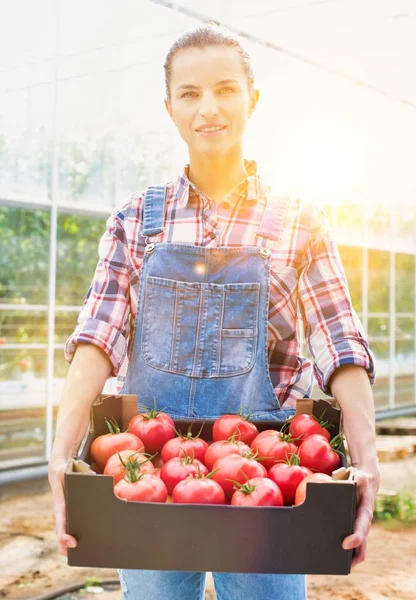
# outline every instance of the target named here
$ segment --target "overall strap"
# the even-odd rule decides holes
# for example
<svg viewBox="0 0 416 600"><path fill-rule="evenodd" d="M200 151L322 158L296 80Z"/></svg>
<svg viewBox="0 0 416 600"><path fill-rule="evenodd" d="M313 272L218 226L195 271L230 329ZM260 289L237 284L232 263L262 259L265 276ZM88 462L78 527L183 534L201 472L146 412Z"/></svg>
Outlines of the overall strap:
<svg viewBox="0 0 416 600"><path fill-rule="evenodd" d="M282 237L285 215L291 199L291 195L288 193L281 193L271 196L267 196L267 202L260 227L255 236L260 236L274 240L278 240Z"/></svg>
<svg viewBox="0 0 416 600"><path fill-rule="evenodd" d="M165 207L166 200L167 186L163 185L158 185L154 186L149 186L146 191L144 203L144 207L143 228L141 234L144 237L156 235L164 231Z"/></svg>

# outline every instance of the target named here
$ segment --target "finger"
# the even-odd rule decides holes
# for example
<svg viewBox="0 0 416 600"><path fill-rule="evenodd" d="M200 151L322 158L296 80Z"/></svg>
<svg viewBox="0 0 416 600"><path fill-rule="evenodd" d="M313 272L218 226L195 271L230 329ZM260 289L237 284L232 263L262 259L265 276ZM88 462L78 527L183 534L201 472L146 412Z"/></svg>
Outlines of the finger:
<svg viewBox="0 0 416 600"><path fill-rule="evenodd" d="M358 547L368 535L373 517L373 507L367 503L359 506L357 512L353 533L345 538L343 539L342 547L346 550L353 548Z"/></svg>
<svg viewBox="0 0 416 600"><path fill-rule="evenodd" d="M58 484L54 487L54 508L55 514L56 532L60 548L66 552L66 547L76 547L77 543L77 539L66 533L66 506L64 492L62 485Z"/></svg>
<svg viewBox="0 0 416 600"><path fill-rule="evenodd" d="M351 568L352 568L356 566L360 563L364 561L365 559L367 547L367 539L365 539L361 545L354 552L351 564Z"/></svg>

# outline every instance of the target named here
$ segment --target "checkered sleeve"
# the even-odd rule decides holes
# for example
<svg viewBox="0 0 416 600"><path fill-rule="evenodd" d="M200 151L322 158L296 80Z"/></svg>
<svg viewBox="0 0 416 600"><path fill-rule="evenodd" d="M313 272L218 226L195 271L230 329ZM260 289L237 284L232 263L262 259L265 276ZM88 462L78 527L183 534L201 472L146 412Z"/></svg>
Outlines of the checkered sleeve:
<svg viewBox="0 0 416 600"><path fill-rule="evenodd" d="M127 351L130 322L130 267L127 242L123 224L124 216L130 205L131 198L113 210L106 223L106 230L100 240L98 250L99 258L93 278L77 321L77 326L66 342L64 351L67 362L71 363L78 343L83 342L95 344L105 352L111 361L113 368L110 376L117 376L121 365L126 357Z"/></svg>
<svg viewBox="0 0 416 600"><path fill-rule="evenodd" d="M304 255L304 265L299 278L299 297L306 342L314 363L314 375L321 390L331 397L331 391L327 385L335 369L345 364L355 364L366 369L371 386L375 384L375 358L371 350L362 324L353 307L347 281L337 245L333 238L333 233L323 207L318 204L312 204L307 216L310 226L310 235Z"/></svg>

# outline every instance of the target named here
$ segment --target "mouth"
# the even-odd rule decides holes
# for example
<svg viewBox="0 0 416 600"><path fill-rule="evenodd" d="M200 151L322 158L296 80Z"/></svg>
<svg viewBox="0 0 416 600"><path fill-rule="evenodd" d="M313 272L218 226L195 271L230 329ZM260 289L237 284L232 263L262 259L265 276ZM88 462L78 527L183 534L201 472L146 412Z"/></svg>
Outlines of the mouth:
<svg viewBox="0 0 416 600"><path fill-rule="evenodd" d="M227 126L223 126L219 127L216 127L200 129L197 129L196 132L197 133L203 136L208 137L214 137L222 134L227 128Z"/></svg>

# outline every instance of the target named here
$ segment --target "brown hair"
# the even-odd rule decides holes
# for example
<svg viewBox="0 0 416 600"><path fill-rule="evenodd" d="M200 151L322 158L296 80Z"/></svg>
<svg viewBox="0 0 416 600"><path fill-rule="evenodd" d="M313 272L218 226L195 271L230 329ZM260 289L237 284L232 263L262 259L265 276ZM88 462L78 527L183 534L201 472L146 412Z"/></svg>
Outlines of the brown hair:
<svg viewBox="0 0 416 600"><path fill-rule="evenodd" d="M254 88L254 75L250 56L243 46L238 37L232 32L223 27L213 23L209 23L194 29L187 31L175 40L168 53L164 65L165 75L166 97L170 101L170 88L172 60L175 54L179 51L188 48L203 48L211 46L217 46L234 47L239 53L241 57L243 66L248 82L248 86L250 93Z"/></svg>

